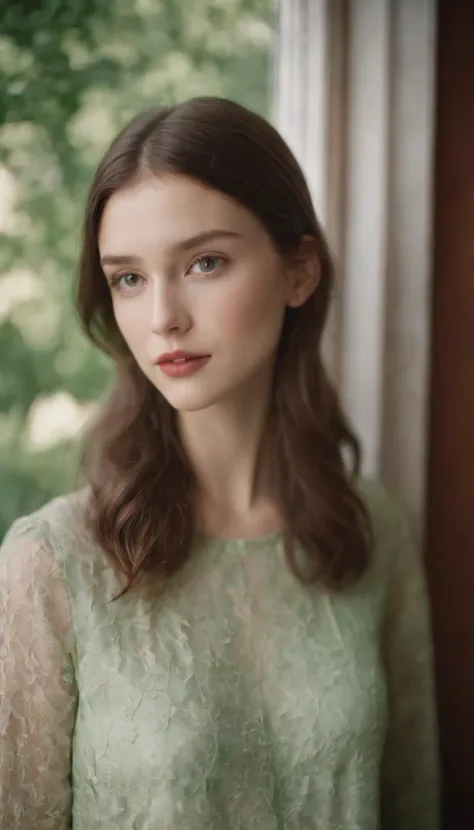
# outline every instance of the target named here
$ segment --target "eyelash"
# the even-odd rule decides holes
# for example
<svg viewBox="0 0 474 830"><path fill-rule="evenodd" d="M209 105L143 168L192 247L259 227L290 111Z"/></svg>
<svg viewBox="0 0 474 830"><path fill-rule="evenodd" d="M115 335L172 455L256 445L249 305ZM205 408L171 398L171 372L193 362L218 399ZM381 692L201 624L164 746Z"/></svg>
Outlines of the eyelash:
<svg viewBox="0 0 474 830"><path fill-rule="evenodd" d="M203 276L212 275L222 268L222 266L229 262L228 258L220 254L206 253L208 254L201 254L190 263L187 274L197 263L207 259L216 259L220 264L213 272L209 272L209 274L202 274ZM127 276L140 276L129 271L127 271L113 276L109 280L110 289L122 290L120 287L120 283L123 278ZM130 291L134 290L131 287Z"/></svg>

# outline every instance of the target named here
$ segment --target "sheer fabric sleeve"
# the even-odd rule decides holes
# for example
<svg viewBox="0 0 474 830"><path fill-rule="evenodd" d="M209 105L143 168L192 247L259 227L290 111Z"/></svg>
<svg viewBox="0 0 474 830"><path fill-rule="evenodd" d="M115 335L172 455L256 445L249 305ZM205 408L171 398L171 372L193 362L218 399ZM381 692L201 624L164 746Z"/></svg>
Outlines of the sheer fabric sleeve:
<svg viewBox="0 0 474 830"><path fill-rule="evenodd" d="M76 690L73 665L73 644L68 591L60 569L46 540L20 519L9 531L0 549L0 830L68 830L71 826L71 795L70 772L71 741L76 707Z"/></svg>
<svg viewBox="0 0 474 830"><path fill-rule="evenodd" d="M438 742L430 616L423 566L404 518L398 514L396 520L395 545L388 588L388 603L384 646L389 688L389 726L382 769L382 830L436 830L439 826L439 787Z"/></svg>

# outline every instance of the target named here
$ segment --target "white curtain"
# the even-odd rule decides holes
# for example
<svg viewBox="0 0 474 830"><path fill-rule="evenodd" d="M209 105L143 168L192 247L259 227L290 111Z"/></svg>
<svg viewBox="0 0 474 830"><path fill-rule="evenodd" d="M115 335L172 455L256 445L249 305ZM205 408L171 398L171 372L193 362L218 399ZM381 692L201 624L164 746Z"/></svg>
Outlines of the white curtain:
<svg viewBox="0 0 474 830"><path fill-rule="evenodd" d="M327 361L364 448L366 473L383 481L406 505L421 528L423 520L425 488L430 339L430 309L436 5L434 0L280 0L274 111L274 121L294 151L307 175L317 210L333 248L339 268L339 290L326 342Z"/></svg>

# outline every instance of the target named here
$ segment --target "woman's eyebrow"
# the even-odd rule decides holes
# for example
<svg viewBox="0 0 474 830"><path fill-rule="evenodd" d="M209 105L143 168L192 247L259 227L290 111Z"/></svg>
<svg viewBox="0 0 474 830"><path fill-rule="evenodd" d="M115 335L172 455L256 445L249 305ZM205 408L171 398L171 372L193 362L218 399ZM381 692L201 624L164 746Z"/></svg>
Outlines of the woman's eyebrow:
<svg viewBox="0 0 474 830"><path fill-rule="evenodd" d="M179 251L187 251L201 244L218 239L229 239L242 238L242 235L233 231L222 229L213 229L211 230L202 232L173 244L170 250ZM130 254L112 255L114 254L104 254L101 258L100 262L102 267L109 265L126 265L131 264L140 265L141 261L140 257Z"/></svg>
<svg viewBox="0 0 474 830"><path fill-rule="evenodd" d="M131 264L138 265L141 263L141 259L134 255L118 255L106 254L100 259L100 263L103 268L106 265L126 265Z"/></svg>
<svg viewBox="0 0 474 830"><path fill-rule="evenodd" d="M182 250L188 250L198 245L215 239L234 238L242 238L242 235L233 231L222 229L214 229L202 232L191 237L176 243L173 247Z"/></svg>

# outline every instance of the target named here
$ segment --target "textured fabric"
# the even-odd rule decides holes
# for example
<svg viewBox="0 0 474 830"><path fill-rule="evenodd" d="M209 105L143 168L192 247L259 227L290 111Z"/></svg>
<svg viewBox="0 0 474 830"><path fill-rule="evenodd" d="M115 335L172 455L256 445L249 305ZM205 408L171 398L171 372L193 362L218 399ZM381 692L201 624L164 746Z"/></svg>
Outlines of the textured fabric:
<svg viewBox="0 0 474 830"><path fill-rule="evenodd" d="M433 830L437 825L437 758L428 613L422 571L396 509L380 488L363 485L374 518L377 542L372 568L356 586L337 596L319 586L302 587L285 565L281 535L243 542L206 539L166 595L154 604L130 596L111 603L121 586L104 553L89 539L82 522L84 491L54 500L33 515L14 522L0 550L0 830L236 830Z"/></svg>

